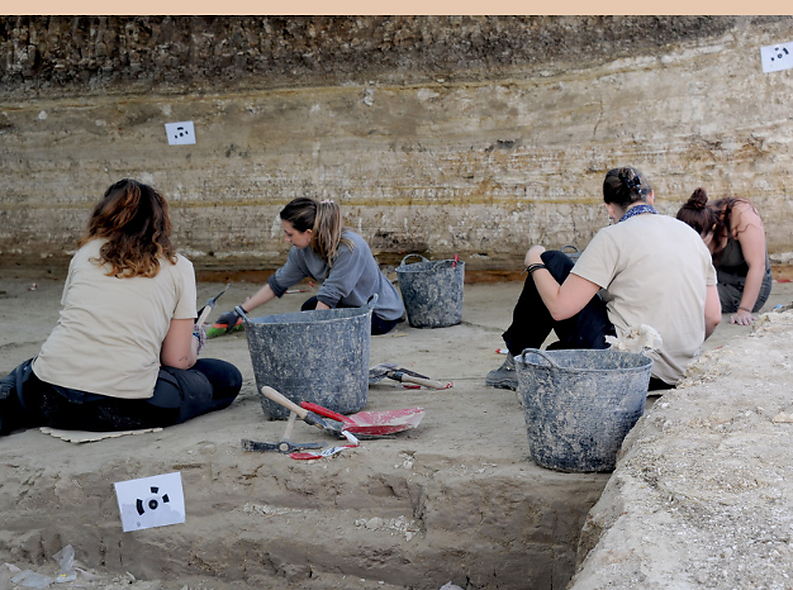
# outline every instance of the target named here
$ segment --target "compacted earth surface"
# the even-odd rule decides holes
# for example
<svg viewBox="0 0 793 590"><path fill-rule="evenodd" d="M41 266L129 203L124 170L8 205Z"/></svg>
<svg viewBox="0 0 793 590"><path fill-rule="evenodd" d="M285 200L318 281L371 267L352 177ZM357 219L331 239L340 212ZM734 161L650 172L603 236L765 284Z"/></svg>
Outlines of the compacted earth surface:
<svg viewBox="0 0 793 590"><path fill-rule="evenodd" d="M265 418L244 331L210 339L202 356L227 359L237 365L245 376L242 392L231 408L164 430L86 442L69 442L33 427L0 439L0 564L0 588L41 587L58 580L62 587L145 588L284 588L440 588L449 582L462 588L564 588L574 573L579 532L608 482L610 473L569 474L543 469L531 461L520 399L515 392L485 387L485 374L503 362L501 333L508 326L521 281L466 283L462 324L438 329L419 329L402 322L392 334L371 338L370 366L389 361L453 386L444 390L410 389L388 378L369 386L366 411L423 407L426 412L419 426L389 439L367 440L323 459L300 461L283 454L244 451L240 440L280 441L287 423ZM35 354L57 320L63 281L29 273L0 281L0 371L4 374ZM185 503L185 523L123 533L114 483L175 472L181 473ZM711 351L749 335L751 328L730 325L727 315L705 348ZM255 282L233 281L211 318L239 303L259 287ZM256 310L261 315L296 311L311 292L295 292ZM298 420L291 441L341 444L325 433ZM790 302L793 291L786 282L776 283L766 310ZM199 282L199 305L222 289L223 283ZM74 562L64 558L74 549Z"/></svg>

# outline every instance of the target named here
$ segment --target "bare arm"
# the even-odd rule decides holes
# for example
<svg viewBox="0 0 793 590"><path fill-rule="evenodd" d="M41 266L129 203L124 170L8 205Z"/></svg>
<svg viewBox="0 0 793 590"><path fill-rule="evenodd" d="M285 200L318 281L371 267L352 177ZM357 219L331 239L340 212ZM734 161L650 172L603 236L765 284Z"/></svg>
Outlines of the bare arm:
<svg viewBox="0 0 793 590"><path fill-rule="evenodd" d="M258 290L255 294L246 300L241 306L247 313L260 306L268 302L276 297L275 293L272 289L269 284L265 284L262 288Z"/></svg>
<svg viewBox="0 0 793 590"><path fill-rule="evenodd" d="M749 203L737 203L733 209L733 218L734 234L741 246L744 258L748 266L748 270L742 298L737 312L731 319L731 323L737 323L747 325L753 322L754 318L751 313L756 303L760 291L765 270L766 245L764 228L761 218Z"/></svg>
<svg viewBox="0 0 793 590"><path fill-rule="evenodd" d="M584 308L600 289L598 285L577 275L570 274L561 285L555 279L547 269L541 269L533 272L532 276L538 291L544 303L554 320L558 321L570 318ZM533 246L527 253L525 260L526 265L542 262L540 255L546 250L541 246Z"/></svg>
<svg viewBox="0 0 793 590"><path fill-rule="evenodd" d="M175 319L171 321L169 330L163 342L160 355L160 360L162 365L180 369L188 369L194 365L197 359L198 340L193 336L194 323L192 319Z"/></svg>
<svg viewBox="0 0 793 590"><path fill-rule="evenodd" d="M707 339L715 330L721 319L721 308L717 285L709 285L707 288L705 308L705 338Z"/></svg>

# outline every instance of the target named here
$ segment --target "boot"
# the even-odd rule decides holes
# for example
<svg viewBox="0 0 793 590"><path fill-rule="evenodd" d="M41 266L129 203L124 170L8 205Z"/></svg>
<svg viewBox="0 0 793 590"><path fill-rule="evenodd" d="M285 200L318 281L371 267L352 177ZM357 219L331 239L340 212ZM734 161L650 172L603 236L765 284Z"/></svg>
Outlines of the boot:
<svg viewBox="0 0 793 590"><path fill-rule="evenodd" d="M517 391L518 385L518 379L514 357L509 353L502 365L497 369L490 371L486 377L486 385L492 387Z"/></svg>

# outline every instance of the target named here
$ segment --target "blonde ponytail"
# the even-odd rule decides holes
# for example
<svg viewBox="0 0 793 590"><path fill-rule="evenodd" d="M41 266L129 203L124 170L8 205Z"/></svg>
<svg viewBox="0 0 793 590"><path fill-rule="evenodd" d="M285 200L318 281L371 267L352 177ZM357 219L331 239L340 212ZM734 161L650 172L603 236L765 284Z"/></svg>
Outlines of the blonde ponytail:
<svg viewBox="0 0 793 590"><path fill-rule="evenodd" d="M340 207L333 201L328 199L322 201L317 205L312 238L312 248L331 268L338 252L339 246L343 243L353 250L354 244L348 239L342 237L343 229Z"/></svg>

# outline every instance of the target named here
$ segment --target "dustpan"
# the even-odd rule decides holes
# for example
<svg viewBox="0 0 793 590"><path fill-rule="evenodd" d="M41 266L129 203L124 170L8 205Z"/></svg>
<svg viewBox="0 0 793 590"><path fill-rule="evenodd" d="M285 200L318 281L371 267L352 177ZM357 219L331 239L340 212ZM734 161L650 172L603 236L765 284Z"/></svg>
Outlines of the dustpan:
<svg viewBox="0 0 793 590"><path fill-rule="evenodd" d="M300 402L302 407L317 414L343 422L344 428L353 434L376 435L389 435L415 428L419 425L425 413L425 409L420 407L381 411L364 411L349 415L343 415L332 411L319 405L309 402Z"/></svg>

